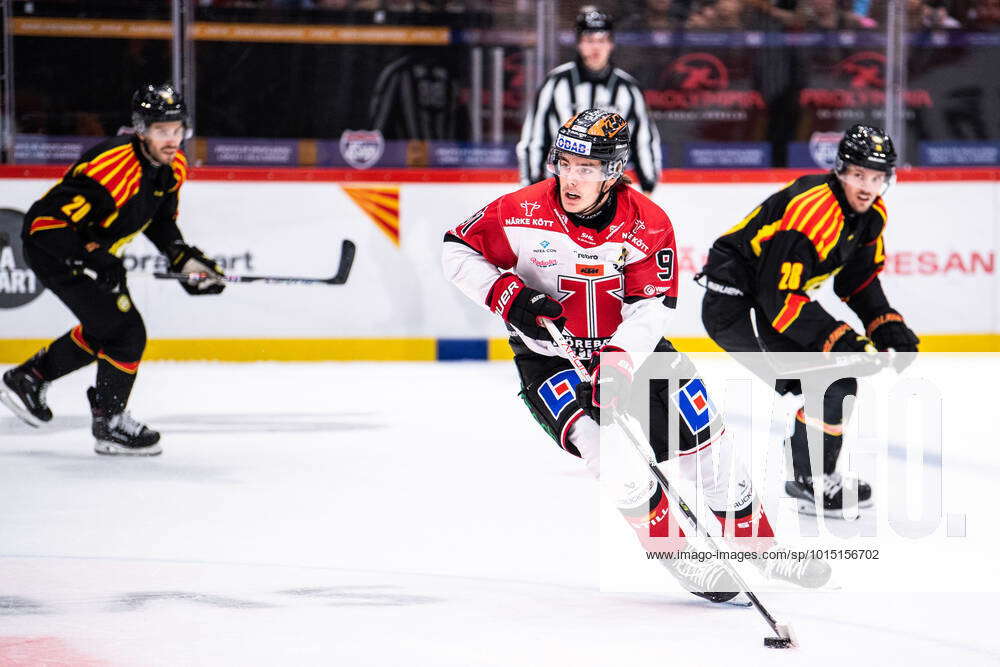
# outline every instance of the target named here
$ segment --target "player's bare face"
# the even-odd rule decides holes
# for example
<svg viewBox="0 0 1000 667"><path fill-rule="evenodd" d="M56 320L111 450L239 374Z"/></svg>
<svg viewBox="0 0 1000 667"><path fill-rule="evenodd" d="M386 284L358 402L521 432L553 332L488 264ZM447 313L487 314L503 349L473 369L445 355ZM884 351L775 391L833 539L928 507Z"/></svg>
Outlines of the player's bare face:
<svg viewBox="0 0 1000 667"><path fill-rule="evenodd" d="M560 157L558 161L560 192L560 200L565 212L576 213L587 210L596 203L605 182L602 176L601 162L597 160L565 155Z"/></svg>
<svg viewBox="0 0 1000 667"><path fill-rule="evenodd" d="M614 45L609 32L589 32L580 36L577 47L582 61L589 70L597 72L602 70L608 65Z"/></svg>
<svg viewBox="0 0 1000 667"><path fill-rule="evenodd" d="M859 213L868 211L875 199L884 189L887 182L887 173L855 165L848 165L844 172L839 175L847 200L852 209Z"/></svg>
<svg viewBox="0 0 1000 667"><path fill-rule="evenodd" d="M150 124L143 137L146 148L153 160L162 164L170 164L179 150L185 134L185 128L183 123L178 121L160 122Z"/></svg>

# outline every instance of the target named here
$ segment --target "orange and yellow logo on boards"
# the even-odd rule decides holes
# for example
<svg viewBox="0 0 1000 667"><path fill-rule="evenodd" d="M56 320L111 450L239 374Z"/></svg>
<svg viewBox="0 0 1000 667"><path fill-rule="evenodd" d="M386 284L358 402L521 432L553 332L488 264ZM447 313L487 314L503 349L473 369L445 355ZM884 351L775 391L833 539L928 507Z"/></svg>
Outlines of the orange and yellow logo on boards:
<svg viewBox="0 0 1000 667"><path fill-rule="evenodd" d="M400 219L399 186L373 186L353 187L341 186L343 190L390 239L397 247L400 242Z"/></svg>

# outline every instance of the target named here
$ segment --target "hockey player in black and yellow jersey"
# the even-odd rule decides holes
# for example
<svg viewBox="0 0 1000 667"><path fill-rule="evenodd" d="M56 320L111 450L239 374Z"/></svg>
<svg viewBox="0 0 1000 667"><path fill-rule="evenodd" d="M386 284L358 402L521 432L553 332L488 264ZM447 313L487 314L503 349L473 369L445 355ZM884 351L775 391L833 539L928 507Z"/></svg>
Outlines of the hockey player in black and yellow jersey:
<svg viewBox="0 0 1000 667"><path fill-rule="evenodd" d="M855 124L838 144L836 168L830 174L801 177L770 197L714 242L699 280L706 288L702 314L704 326L713 340L728 352L778 352L873 353L877 350L916 353L919 339L890 305L878 278L885 260L883 235L888 217L882 194L892 178L896 155L890 138L881 129ZM857 380L848 376L823 387L822 416L798 410L791 445L794 479L785 484L787 493L800 499L801 512L825 511L836 517L855 497L861 507L871 504L871 487L862 481L848 482L835 471L843 440L844 399L857 393ZM830 314L807 293L833 277L834 292L855 312L866 328L863 335ZM823 442L822 477L809 464L808 429L814 429L813 442ZM802 394L804 384L796 380L777 380L777 392ZM914 354L902 354L897 359L911 361ZM756 335L750 318L756 319Z"/></svg>
<svg viewBox="0 0 1000 667"><path fill-rule="evenodd" d="M137 134L106 140L85 153L26 214L22 234L24 255L36 275L73 313L80 323L21 365L4 373L0 399L27 423L36 426L53 418L44 398L49 383L96 360L97 364L96 386L87 391L93 414L92 431L96 440L95 450L100 454L159 455L158 433L133 419L125 409L146 343L146 329L130 298L126 284L126 272L120 256L124 245L143 232L169 260L173 270L205 276L193 282L181 282L185 290L196 295L221 293L221 270L198 249L185 243L176 223L179 192L188 175L188 162L180 148L187 131L187 113L183 100L169 84L144 86L133 97L132 120Z"/></svg>

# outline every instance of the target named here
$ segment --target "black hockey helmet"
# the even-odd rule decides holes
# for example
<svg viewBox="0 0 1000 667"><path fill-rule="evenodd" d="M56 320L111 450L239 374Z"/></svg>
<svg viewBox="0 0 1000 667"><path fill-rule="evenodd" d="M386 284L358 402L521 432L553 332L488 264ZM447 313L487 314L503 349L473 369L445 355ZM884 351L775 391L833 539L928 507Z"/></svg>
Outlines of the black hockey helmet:
<svg viewBox="0 0 1000 667"><path fill-rule="evenodd" d="M622 177L630 152L630 133L627 121L618 113L601 109L593 108L579 113L571 118L559 129L548 157L549 170L558 175L559 171L558 158L564 154L599 160L602 164L599 180L616 179Z"/></svg>
<svg viewBox="0 0 1000 667"><path fill-rule="evenodd" d="M591 5L581 7L576 19L576 33L578 38L585 33L592 32L613 32L613 19L611 15Z"/></svg>
<svg viewBox="0 0 1000 667"><path fill-rule="evenodd" d="M884 172L891 175L897 159L897 155L890 137L880 128L855 123L845 134L838 145L835 167L838 173L843 171L848 163Z"/></svg>
<svg viewBox="0 0 1000 667"><path fill-rule="evenodd" d="M141 134L145 133L149 125L158 122L167 122L180 121L188 128L188 117L187 108L181 96L170 83L164 83L159 85L147 84L139 88L134 94L132 100L132 120L135 131Z"/></svg>

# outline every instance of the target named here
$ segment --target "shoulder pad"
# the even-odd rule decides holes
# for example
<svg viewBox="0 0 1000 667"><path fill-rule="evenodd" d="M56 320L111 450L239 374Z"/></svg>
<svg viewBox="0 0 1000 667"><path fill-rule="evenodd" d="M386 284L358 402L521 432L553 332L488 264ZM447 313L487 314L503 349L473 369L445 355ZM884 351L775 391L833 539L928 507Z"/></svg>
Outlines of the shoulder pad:
<svg viewBox="0 0 1000 667"><path fill-rule="evenodd" d="M174 178L176 182L174 186L170 188L169 192L177 192L187 179L189 171L189 164L183 151L178 151L174 159L171 164Z"/></svg>
<svg viewBox="0 0 1000 667"><path fill-rule="evenodd" d="M131 142L111 147L98 153L87 161L79 163L73 170L72 176L84 176L96 182L108 192L117 208L121 207L125 202L139 190L142 174L142 167Z"/></svg>
<svg viewBox="0 0 1000 667"><path fill-rule="evenodd" d="M881 216L884 225L887 221L887 211L886 206L884 201L881 197L877 197L873 203L871 209Z"/></svg>
<svg viewBox="0 0 1000 667"><path fill-rule="evenodd" d="M638 86L638 81L630 74L621 69L616 67L613 71L615 75L628 83Z"/></svg>
<svg viewBox="0 0 1000 667"><path fill-rule="evenodd" d="M814 247L821 262L827 257L835 245L844 224L844 215L835 195L825 181L792 195L776 231L796 231L806 236Z"/></svg>
<svg viewBox="0 0 1000 667"><path fill-rule="evenodd" d="M666 240L672 238L672 226L668 216L659 206L640 193L627 187L627 206L621 206L620 200L619 211L616 215L615 222L621 225L622 238L647 254L663 245Z"/></svg>

